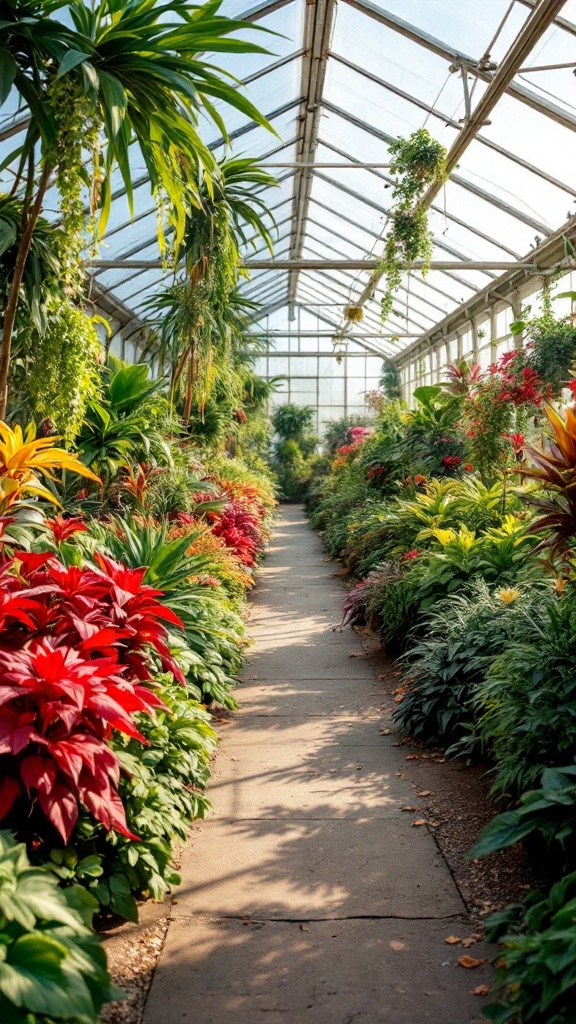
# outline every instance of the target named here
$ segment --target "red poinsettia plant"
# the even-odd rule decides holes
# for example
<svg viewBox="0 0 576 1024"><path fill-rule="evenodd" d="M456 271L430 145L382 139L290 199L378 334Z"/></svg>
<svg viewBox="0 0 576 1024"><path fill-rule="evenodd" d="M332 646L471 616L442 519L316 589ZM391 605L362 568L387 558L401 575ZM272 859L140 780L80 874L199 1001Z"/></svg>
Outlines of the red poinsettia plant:
<svg viewBox="0 0 576 1024"><path fill-rule="evenodd" d="M8 815L17 800L26 799L31 809L38 806L67 843L78 816L80 803L106 827L135 838L128 829L118 790L119 764L108 743L115 730L144 742L133 716L163 706L150 686L153 658L184 683L184 678L167 645L167 623L181 627L179 618L158 600L162 593L142 583L144 569L132 570L102 555L96 555L96 567L66 567L50 553L21 553L5 562L0 573L0 822Z"/></svg>

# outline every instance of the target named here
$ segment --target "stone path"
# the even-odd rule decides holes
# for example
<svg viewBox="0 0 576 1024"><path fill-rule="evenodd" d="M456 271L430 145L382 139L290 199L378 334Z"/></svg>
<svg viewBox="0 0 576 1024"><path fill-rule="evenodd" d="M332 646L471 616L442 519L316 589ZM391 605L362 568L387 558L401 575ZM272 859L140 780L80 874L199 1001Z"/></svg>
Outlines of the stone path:
<svg viewBox="0 0 576 1024"><path fill-rule="evenodd" d="M402 769L405 755L380 733L378 684L354 634L331 631L340 616L342 592L331 576L334 566L324 561L321 547L298 506L287 506L281 516L252 602L251 633L255 640L238 694L241 709L225 728L210 791L215 814L195 829L182 864L183 881L174 898L167 937L147 1002L143 1024L435 1024L473 1024L481 1019L481 1001L471 990L487 980L484 966L470 971L456 965L463 948L444 944L449 934L468 934L463 903L431 833L412 825L414 815L399 812L415 798L407 783L395 774Z"/></svg>

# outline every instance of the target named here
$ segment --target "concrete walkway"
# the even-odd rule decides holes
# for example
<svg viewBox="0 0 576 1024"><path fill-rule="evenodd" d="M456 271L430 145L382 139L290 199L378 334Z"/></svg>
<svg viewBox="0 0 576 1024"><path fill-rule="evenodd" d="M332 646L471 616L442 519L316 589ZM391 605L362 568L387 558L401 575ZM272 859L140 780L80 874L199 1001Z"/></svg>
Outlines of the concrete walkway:
<svg viewBox="0 0 576 1024"><path fill-rule="evenodd" d="M174 899L166 942L147 1002L143 1024L377 1024L470 1024L481 1020L481 1001L471 990L487 980L484 967L466 971L456 961L467 950L444 943L445 936L468 934L463 903L431 833L411 825L416 815L399 811L414 801L414 792L398 774L404 764L404 753L393 746L393 738L381 735L379 686L354 633L331 631L339 619L342 593L331 575L335 566L324 561L321 546L298 507L287 506L280 519L252 602L251 633L255 641L238 695L242 708L225 728L210 791L216 814L195 829L182 865L183 882ZM476 958L483 955L477 945L471 951Z"/></svg>

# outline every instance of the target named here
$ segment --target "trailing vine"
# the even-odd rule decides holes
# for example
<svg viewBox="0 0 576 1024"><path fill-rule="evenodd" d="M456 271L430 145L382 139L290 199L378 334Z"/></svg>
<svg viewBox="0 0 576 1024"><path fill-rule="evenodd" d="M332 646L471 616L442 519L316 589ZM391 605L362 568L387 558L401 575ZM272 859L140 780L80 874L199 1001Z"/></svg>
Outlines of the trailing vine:
<svg viewBox="0 0 576 1024"><path fill-rule="evenodd" d="M79 299L82 294L85 278L84 255L88 241L88 231L95 237L95 216L103 174L100 159L100 144L101 122L92 103L81 91L79 84L67 75L52 82L49 91L49 100L56 126L56 138L52 152L46 158L55 168L54 182L59 193L59 205L62 229L58 236L58 253L66 293L72 298ZM82 158L87 151L90 155L91 164L90 173ZM85 195L89 189L89 221L86 215Z"/></svg>
<svg viewBox="0 0 576 1024"><path fill-rule="evenodd" d="M54 301L48 309L46 328L41 334L32 328L28 333L27 342L28 358L25 384L32 413L36 419L49 418L57 432L72 440L80 429L88 402L98 399L100 388L99 363L104 355L94 322L89 316L70 301Z"/></svg>
<svg viewBox="0 0 576 1024"><path fill-rule="evenodd" d="M404 269L418 259L424 260L423 273L425 274L430 263L432 251L432 240L428 225L427 211L421 203L428 188L444 180L446 176L446 149L423 128L413 133L408 139L398 138L389 145L389 152L392 159L391 172L394 180L392 193L393 207L390 215L391 227L386 237L384 256L377 273L378 278L384 273L386 284L386 290L381 302L381 316L384 323L392 308L394 294L400 286Z"/></svg>

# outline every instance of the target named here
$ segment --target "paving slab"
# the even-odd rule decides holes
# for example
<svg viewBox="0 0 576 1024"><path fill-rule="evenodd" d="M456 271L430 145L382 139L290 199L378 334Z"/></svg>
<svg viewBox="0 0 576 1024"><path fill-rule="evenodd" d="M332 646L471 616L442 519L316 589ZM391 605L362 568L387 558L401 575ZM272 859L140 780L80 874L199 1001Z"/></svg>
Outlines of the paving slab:
<svg viewBox="0 0 576 1024"><path fill-rule="evenodd" d="M299 919L365 916L447 917L463 913L464 906L434 839L423 827L413 828L402 813L389 814L384 820L368 813L357 819L325 818L326 804L322 804L320 820L240 820L220 819L204 822L182 862L183 883L176 896L175 916L209 915Z"/></svg>
<svg viewBox="0 0 576 1024"><path fill-rule="evenodd" d="M402 776L404 752L395 746L393 737L381 735L380 714L386 696L355 634L333 628L340 618L342 591L300 509L284 508L253 597L249 623L254 639L237 693L241 709L221 727L221 743L210 790L215 814L196 826L181 859L182 884L174 896L166 942L149 994L143 1024L258 1024L474 1024L481 1021L481 1001L471 990L484 980L482 968L471 972L457 966L458 949L444 944L447 934L468 934L463 901L435 841L433 825L415 825L414 792Z"/></svg>
<svg viewBox="0 0 576 1024"><path fill-rule="evenodd" d="M469 972L457 966L457 953L442 940L453 930L466 927L452 922L412 922L388 920L288 923L194 918L175 921L170 926L162 963L164 985L153 985L143 1024L232 1024L265 1022L269 1024L469 1024L480 1024L482 1000L472 993L475 987L489 980L485 966Z"/></svg>

